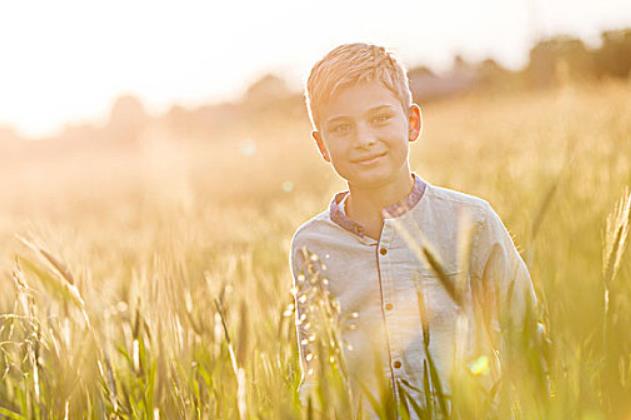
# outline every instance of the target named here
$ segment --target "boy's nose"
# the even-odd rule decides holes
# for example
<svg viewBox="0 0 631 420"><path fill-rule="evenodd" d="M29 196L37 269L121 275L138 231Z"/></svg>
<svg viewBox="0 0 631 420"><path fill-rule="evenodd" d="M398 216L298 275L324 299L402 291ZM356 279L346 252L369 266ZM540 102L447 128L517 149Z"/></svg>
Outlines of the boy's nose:
<svg viewBox="0 0 631 420"><path fill-rule="evenodd" d="M370 146L376 142L376 136L372 129L366 124L358 124L356 134L356 144L361 147L361 146L365 147Z"/></svg>

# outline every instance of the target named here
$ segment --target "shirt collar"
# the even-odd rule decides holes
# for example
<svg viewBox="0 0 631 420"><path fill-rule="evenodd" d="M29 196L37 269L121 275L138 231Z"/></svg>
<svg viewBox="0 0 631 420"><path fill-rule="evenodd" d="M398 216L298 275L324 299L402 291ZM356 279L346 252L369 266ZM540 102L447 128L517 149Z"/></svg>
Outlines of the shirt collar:
<svg viewBox="0 0 631 420"><path fill-rule="evenodd" d="M389 218L398 217L404 214L415 206L419 202L422 197L426 187L426 184L416 173L411 174L414 180L414 185L410 193L401 200L391 205L387 206L382 209L382 214L384 218ZM331 220L350 232L354 233L363 238L365 235L365 230L363 226L349 218L344 211L344 207L349 191L347 190L335 194L333 199L330 204L329 211Z"/></svg>

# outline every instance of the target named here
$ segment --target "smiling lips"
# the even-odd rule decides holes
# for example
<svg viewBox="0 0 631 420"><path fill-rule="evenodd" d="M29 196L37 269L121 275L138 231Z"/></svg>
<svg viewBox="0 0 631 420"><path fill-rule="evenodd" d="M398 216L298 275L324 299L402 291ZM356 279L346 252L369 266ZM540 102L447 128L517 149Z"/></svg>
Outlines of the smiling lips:
<svg viewBox="0 0 631 420"><path fill-rule="evenodd" d="M377 161L380 157L385 156L386 153L381 153L383 154L376 155L360 160L354 161L354 163L365 165L371 164Z"/></svg>

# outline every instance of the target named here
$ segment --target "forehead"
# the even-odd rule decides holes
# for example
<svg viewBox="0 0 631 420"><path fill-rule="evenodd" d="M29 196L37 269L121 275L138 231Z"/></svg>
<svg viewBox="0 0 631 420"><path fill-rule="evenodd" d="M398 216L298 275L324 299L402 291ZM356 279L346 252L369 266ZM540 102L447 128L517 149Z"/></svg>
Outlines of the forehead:
<svg viewBox="0 0 631 420"><path fill-rule="evenodd" d="M335 93L332 97L321 106L321 118L323 122L333 118L342 117L349 117L360 116L372 109L382 106L389 106L398 110L402 110L402 106L395 94L379 81L364 81L340 88Z"/></svg>

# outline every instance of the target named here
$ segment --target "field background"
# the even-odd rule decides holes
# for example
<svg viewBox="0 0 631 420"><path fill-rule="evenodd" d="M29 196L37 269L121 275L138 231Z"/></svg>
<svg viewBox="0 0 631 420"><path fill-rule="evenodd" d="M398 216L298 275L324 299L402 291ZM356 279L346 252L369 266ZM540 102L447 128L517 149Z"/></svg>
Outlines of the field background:
<svg viewBox="0 0 631 420"><path fill-rule="evenodd" d="M206 142L190 142L157 128L142 132L142 141L131 145L99 143L91 147L57 150L54 146L36 147L18 159L3 158L0 167L0 417L27 418L135 417L192 418L291 418L305 416L295 394L299 376L293 320L287 306L292 302L288 255L290 238L299 224L326 208L333 194L347 187L317 152L305 114L248 122ZM631 418L631 266L628 253L623 256L609 293L610 339L601 340L604 312L603 255L606 219L631 182L631 82L605 81L518 93L476 94L424 104L425 130L420 141L410 147L412 169L431 183L483 197L493 205L513 235L529 267L536 287L550 341L550 392L531 389L535 380L524 375L515 386L509 405L518 418ZM221 300L229 337L225 336L215 299ZM63 264L67 271L55 268L51 260Z"/></svg>

